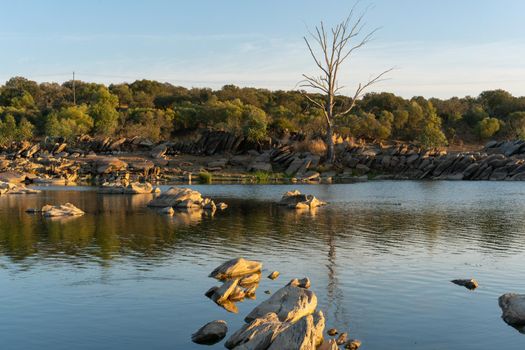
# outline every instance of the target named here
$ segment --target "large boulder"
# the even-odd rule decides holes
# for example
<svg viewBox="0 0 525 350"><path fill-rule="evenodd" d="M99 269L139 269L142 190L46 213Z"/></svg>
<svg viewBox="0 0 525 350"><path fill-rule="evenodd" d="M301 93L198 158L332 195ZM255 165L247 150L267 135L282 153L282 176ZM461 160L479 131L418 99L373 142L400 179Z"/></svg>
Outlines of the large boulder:
<svg viewBox="0 0 525 350"><path fill-rule="evenodd" d="M308 315L303 317L282 331L277 335L268 349L269 350L294 349L301 350L316 350L317 346L322 342L324 327L324 317L321 311L320 313L320 317L317 317L317 322L314 321L314 315Z"/></svg>
<svg viewBox="0 0 525 350"><path fill-rule="evenodd" d="M99 174L112 173L110 172L120 171L126 169L128 166L128 164L115 157L100 157L95 160L96 172Z"/></svg>
<svg viewBox="0 0 525 350"><path fill-rule="evenodd" d="M262 267L262 263L257 261L253 261L242 258L237 258L228 261L222 264L212 271L209 276L221 280L242 276L248 275L261 272Z"/></svg>
<svg viewBox="0 0 525 350"><path fill-rule="evenodd" d="M287 285L276 292L268 299L257 306L246 316L245 321L250 322L269 313L275 313L282 322L294 322L305 316L313 313L317 306L317 298L314 292L307 289L292 285Z"/></svg>
<svg viewBox="0 0 525 350"><path fill-rule="evenodd" d="M525 295L512 293L508 293L503 295L499 298L499 305L502 310L502 317L505 322L523 332L525 331Z"/></svg>
<svg viewBox="0 0 525 350"><path fill-rule="evenodd" d="M283 324L275 313L269 313L259 318L255 319L249 323L244 325L229 337L225 343L225 347L229 349L241 349L246 350L267 349L281 330L287 326Z"/></svg>
<svg viewBox="0 0 525 350"><path fill-rule="evenodd" d="M202 195L197 191L187 188L183 188L173 187L168 190L147 204L150 207L158 207L162 208L169 207L182 207L184 204L186 207L190 207L194 205L200 205L203 201Z"/></svg>
<svg viewBox="0 0 525 350"><path fill-rule="evenodd" d="M226 321L220 320L216 320L208 323L195 332L192 336L192 341L198 344L212 345L220 341L225 337L228 330Z"/></svg>

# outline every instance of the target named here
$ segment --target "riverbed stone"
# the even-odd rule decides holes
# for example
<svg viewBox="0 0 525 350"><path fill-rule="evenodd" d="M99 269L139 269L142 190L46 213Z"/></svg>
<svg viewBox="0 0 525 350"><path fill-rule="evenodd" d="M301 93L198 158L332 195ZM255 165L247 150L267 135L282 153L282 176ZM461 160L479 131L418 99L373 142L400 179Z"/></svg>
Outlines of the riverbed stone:
<svg viewBox="0 0 525 350"><path fill-rule="evenodd" d="M215 344L223 339L226 335L228 330L227 323L223 320L216 320L208 323L192 334L192 341L198 344L211 345Z"/></svg>
<svg viewBox="0 0 525 350"><path fill-rule="evenodd" d="M501 296L498 301L499 305L502 310L502 317L505 322L510 325L517 328L523 333L525 330L525 294L508 293Z"/></svg>
<svg viewBox="0 0 525 350"><path fill-rule="evenodd" d="M468 289L473 290L477 288L478 288L479 284L478 283L475 279L454 279L456 280L452 280L451 282L457 285L462 286Z"/></svg>

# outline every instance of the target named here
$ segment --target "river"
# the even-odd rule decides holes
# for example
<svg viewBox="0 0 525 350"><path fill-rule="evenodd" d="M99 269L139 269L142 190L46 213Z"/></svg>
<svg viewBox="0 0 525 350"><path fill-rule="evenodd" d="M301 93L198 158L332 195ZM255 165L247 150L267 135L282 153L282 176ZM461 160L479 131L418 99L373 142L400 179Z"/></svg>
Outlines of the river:
<svg viewBox="0 0 525 350"><path fill-rule="evenodd" d="M90 188L46 188L38 195L3 195L0 199L0 348L4 350L61 349L224 349L222 342L210 347L192 344L190 334L213 319L226 319L231 332L239 328L245 315L259 302L269 297L263 291L275 291L293 278L308 276L327 320L327 328L335 327L363 341L362 349L524 349L525 337L502 321L497 299L503 292L525 292L525 186L518 182L458 182L376 181L343 185L200 185L191 187L210 197L226 201L230 207L212 217L198 213L165 216L145 207L152 195L102 195ZM264 264L263 277L275 269L282 273L277 280L262 279L256 299L238 303L239 314L230 313L216 305L202 294L217 282L207 277L211 270L226 260L239 256L259 260ZM313 194L330 204L314 212L297 212L275 206L283 192L293 188ZM87 211L83 217L61 220L53 220L25 213L26 208L70 202ZM477 278L481 286L474 292L450 283L453 278Z"/></svg>

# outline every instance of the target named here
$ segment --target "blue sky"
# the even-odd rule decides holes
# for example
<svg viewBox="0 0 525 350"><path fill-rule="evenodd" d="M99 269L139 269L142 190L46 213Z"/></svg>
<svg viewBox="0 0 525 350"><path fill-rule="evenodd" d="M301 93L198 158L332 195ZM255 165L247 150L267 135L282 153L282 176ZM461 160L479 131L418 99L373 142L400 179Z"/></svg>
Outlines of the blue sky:
<svg viewBox="0 0 525 350"><path fill-rule="evenodd" d="M274 89L293 89L304 73L316 73L301 36L307 33L306 26L315 26L321 19L327 24L335 24L346 16L354 2L339 0L266 0L262 1L236 0L165 1L159 0L75 0L0 0L0 82L17 75L40 81L67 81L72 71L76 71L78 79L108 83L147 78L184 86L206 86L217 88L228 83ZM417 95L442 97L476 95L487 89L503 88L517 95L525 95L525 0L361 0L360 9L370 6L366 17L369 28L382 27L373 40L353 58L342 72L341 83L349 87L344 92L351 95L354 85L385 69L396 67L389 80L375 86L373 90L394 92L406 97Z"/></svg>

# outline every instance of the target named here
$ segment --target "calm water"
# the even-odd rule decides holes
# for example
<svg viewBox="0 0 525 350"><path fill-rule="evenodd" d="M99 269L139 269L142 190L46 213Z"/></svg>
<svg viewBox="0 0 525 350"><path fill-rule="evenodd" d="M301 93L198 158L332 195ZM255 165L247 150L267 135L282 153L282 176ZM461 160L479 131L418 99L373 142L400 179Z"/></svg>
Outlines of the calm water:
<svg viewBox="0 0 525 350"><path fill-rule="evenodd" d="M37 196L0 196L0 346L1 350L22 349L223 349L223 343L207 348L191 343L190 334L212 319L226 319L231 331L239 328L243 317L259 302L268 297L263 290L276 290L294 277L309 276L327 319L327 327L336 327L363 341L363 349L524 349L525 337L501 321L497 298L505 292L525 292L525 184L505 182L371 182L347 185L315 186L247 186L227 185L193 186L204 194L227 201L231 208L212 217L197 215L162 216L144 207L151 196L99 195L87 189L46 191ZM239 315L228 313L203 296L204 291L217 283L206 275L223 261L239 255L264 262L264 276L275 269L281 271L281 277L274 282L263 278L255 301L239 303ZM271 205L284 191L292 188L299 188L330 202L329 206L312 213L297 213ZM84 217L67 220L51 220L26 214L25 208L70 201L88 212ZM450 279L476 277L481 287L473 292L451 284Z"/></svg>

